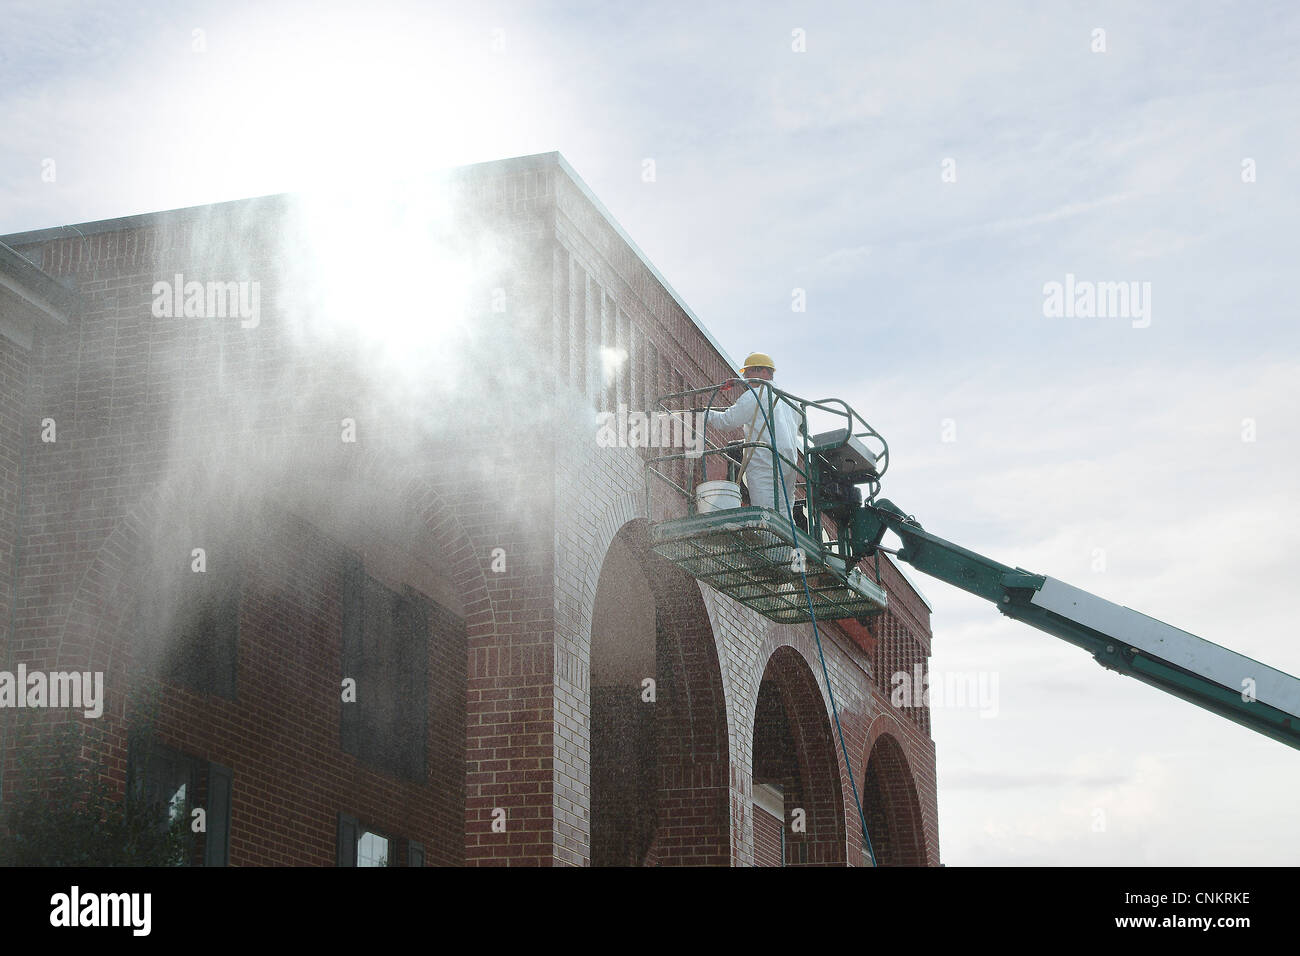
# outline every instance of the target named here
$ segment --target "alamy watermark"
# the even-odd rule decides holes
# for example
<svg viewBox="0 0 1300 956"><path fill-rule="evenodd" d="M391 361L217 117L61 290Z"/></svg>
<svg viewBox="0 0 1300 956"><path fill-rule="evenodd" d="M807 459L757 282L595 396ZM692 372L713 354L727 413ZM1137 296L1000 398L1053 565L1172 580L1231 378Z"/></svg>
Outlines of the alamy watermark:
<svg viewBox="0 0 1300 956"><path fill-rule="evenodd" d="M1072 317L1129 318L1133 328L1148 328L1151 323L1151 281L1096 282L1076 279L1074 273L1066 273L1065 282L1049 281L1043 285L1043 316L1050 318Z"/></svg>
<svg viewBox="0 0 1300 956"><path fill-rule="evenodd" d="M61 708L82 709L85 717L95 719L102 717L104 700L104 672L28 672L25 664L20 663L16 672L0 671L0 708Z"/></svg>
<svg viewBox="0 0 1300 956"><path fill-rule="evenodd" d="M157 318L217 318L238 317L244 329L256 328L260 321L260 281L185 281L182 273L176 273L173 281L160 280L153 284L152 315Z"/></svg>
<svg viewBox="0 0 1300 956"><path fill-rule="evenodd" d="M705 412L687 410L646 412L629 410L628 406L619 404L616 412L598 413L596 443L600 448L683 448L688 457L697 458L703 456L705 440Z"/></svg>
<svg viewBox="0 0 1300 956"><path fill-rule="evenodd" d="M111 893L81 892L79 885L72 885L68 893L56 893L51 898L50 925L57 928L96 927L129 928L134 936L148 936L151 931L151 892Z"/></svg>
<svg viewBox="0 0 1300 956"><path fill-rule="evenodd" d="M996 717L998 713L998 672L975 672L927 672L922 664L914 664L910 671L898 671L891 675L891 704L896 708L931 707L977 709L982 718Z"/></svg>

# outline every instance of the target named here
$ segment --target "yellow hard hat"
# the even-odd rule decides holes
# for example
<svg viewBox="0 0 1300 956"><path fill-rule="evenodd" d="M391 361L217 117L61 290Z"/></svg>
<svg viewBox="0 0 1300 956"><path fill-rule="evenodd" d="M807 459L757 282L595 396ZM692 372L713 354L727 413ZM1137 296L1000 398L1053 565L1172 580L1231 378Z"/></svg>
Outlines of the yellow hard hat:
<svg viewBox="0 0 1300 956"><path fill-rule="evenodd" d="M753 368L763 367L771 369L775 372L775 366L771 357L767 354L754 352L750 354L745 360L742 366L742 370Z"/></svg>

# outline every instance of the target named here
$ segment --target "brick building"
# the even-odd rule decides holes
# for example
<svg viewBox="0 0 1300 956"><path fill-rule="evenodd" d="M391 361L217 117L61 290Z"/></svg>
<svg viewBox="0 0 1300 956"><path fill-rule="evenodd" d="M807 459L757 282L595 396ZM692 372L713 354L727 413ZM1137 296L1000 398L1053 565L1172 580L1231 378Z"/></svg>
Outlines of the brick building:
<svg viewBox="0 0 1300 956"><path fill-rule="evenodd" d="M103 672L107 693L101 718L66 712L115 787L205 809L209 824L190 860L219 865L862 864L860 829L810 627L773 624L699 584L647 550L648 507L673 508L671 500L646 496L645 449L599 447L593 412L648 408L656 396L731 377L732 363L558 153L471 166L452 174L434 233L405 248L378 222L317 215L298 198L269 197L10 235L0 247L0 592L5 670ZM929 661L929 608L895 567L881 562L890 609L866 626L826 624L821 631L852 767L881 864L939 863L934 751L927 709L891 707L889 675ZM17 758L38 739L17 710L3 710L5 802L26 786Z"/></svg>

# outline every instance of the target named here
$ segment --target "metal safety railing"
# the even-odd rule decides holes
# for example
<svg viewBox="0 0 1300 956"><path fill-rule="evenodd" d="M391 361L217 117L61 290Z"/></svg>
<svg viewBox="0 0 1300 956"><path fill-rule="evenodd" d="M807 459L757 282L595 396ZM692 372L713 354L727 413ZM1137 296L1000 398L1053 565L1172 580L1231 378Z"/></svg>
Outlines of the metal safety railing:
<svg viewBox="0 0 1300 956"><path fill-rule="evenodd" d="M887 441L846 402L835 398L808 400L783 390L766 381L734 379L715 385L667 394L656 399L652 414L663 416L691 433L694 449L654 456L645 461L647 472L684 499L686 515L697 514L695 489L709 478L709 465L724 458L727 464L714 472L737 481L739 468L735 455L750 458L746 468L771 467L773 500L749 503L788 516L796 501L803 501L807 522L805 530L817 538L816 528L824 528L823 513L833 509L825 483L830 471L828 456L856 439L873 456L873 473L860 483L868 489L865 499L870 503L880 491L880 481L888 467L889 451ZM719 444L708 438L709 419L726 410L715 406L723 390L736 386L753 393L760 407L744 441ZM777 447L777 412L785 407L796 415L796 449ZM822 414L841 427L816 435L810 434L808 419L810 410ZM849 552L841 534L828 541L823 531L823 546L847 560ZM771 465L758 464L746 449L767 449ZM652 515L653 482L647 480L647 515ZM782 465L796 476L791 486L784 487Z"/></svg>

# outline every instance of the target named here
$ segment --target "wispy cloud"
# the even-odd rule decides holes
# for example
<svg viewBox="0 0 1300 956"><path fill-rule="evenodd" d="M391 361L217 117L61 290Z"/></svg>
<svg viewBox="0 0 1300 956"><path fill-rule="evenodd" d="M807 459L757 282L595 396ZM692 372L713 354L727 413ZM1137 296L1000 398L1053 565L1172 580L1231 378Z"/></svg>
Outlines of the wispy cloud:
<svg viewBox="0 0 1300 956"><path fill-rule="evenodd" d="M957 790L972 790L999 791L1044 788L1058 788L1068 786L1096 787L1101 786L1117 786L1130 782L1131 778L1117 775L1109 776L1072 775L1064 773L1012 774L1001 772L964 772L943 775L943 787Z"/></svg>

